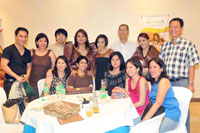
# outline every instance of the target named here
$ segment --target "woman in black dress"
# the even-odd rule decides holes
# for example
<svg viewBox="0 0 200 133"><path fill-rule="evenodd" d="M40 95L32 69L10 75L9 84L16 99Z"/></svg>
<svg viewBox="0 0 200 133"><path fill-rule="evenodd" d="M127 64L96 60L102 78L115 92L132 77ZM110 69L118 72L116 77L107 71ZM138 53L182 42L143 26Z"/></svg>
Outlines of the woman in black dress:
<svg viewBox="0 0 200 133"><path fill-rule="evenodd" d="M106 36L102 34L100 34L96 39L95 44L97 48L97 52L95 56L96 59L95 60L94 66L95 74L95 84L96 90L100 90L101 86L101 80L104 79L104 75L105 71L107 71L109 60L110 55L114 52L113 51L112 49L108 49L106 46L108 45L108 40L107 36Z"/></svg>

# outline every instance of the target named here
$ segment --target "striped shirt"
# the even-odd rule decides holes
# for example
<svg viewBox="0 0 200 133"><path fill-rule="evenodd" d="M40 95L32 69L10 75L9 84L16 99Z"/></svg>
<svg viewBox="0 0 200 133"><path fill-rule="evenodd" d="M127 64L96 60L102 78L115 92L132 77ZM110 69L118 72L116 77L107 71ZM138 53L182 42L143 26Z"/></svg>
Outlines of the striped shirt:
<svg viewBox="0 0 200 133"><path fill-rule="evenodd" d="M176 44L174 46L173 41L174 40L169 41L166 43L162 45L161 50L159 57L165 62L167 73L171 80L172 79L184 77L186 78L189 77L189 67L199 64L199 58L196 46L190 41L182 37L180 37L176 40Z"/></svg>

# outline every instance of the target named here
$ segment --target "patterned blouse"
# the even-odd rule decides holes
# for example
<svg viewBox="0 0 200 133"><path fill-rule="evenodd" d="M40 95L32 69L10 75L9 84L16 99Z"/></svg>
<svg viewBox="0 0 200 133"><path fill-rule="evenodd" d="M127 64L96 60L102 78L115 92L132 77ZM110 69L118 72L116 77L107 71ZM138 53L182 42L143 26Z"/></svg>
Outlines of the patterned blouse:
<svg viewBox="0 0 200 133"><path fill-rule="evenodd" d="M108 71L107 70L104 74L104 79L105 79L107 83L107 88L108 94L110 97L112 93L112 89L116 87L125 88L126 73L125 70L122 70L119 74L115 75L113 75Z"/></svg>

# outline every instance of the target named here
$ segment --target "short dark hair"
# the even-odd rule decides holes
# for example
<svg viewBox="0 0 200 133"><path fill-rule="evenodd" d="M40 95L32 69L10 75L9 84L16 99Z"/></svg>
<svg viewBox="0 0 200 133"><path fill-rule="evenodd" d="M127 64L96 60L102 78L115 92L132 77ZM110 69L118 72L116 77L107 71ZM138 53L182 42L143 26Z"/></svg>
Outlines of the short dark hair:
<svg viewBox="0 0 200 133"><path fill-rule="evenodd" d="M79 47L77 46L79 45L77 41L77 36L79 32L83 34L86 38L86 40L85 44L86 48L87 48L91 47L89 46L89 42L87 32L83 29L79 29L75 34L74 40L75 44L74 43L75 47Z"/></svg>
<svg viewBox="0 0 200 133"><path fill-rule="evenodd" d="M76 63L79 64L79 62L83 59L85 59L88 64L88 60L86 56L83 56L81 55L77 58Z"/></svg>
<svg viewBox="0 0 200 133"><path fill-rule="evenodd" d="M18 27L15 31L15 35L17 36L20 30L21 31L25 31L27 34L28 36L29 33L27 29L23 27Z"/></svg>
<svg viewBox="0 0 200 133"><path fill-rule="evenodd" d="M139 37L142 37L147 39L148 41L149 39L149 37L147 33L140 33L138 36L137 40L139 41Z"/></svg>
<svg viewBox="0 0 200 133"><path fill-rule="evenodd" d="M47 42L47 44L46 49L48 47L49 41L47 35L43 33L39 33L36 37L35 39L35 43L37 48L39 47L37 43L38 40L42 38L45 38Z"/></svg>
<svg viewBox="0 0 200 133"><path fill-rule="evenodd" d="M56 30L55 33L55 37L59 34L61 33L65 35L66 39L68 36L68 34L66 30L62 28L60 28Z"/></svg>
<svg viewBox="0 0 200 133"><path fill-rule="evenodd" d="M150 67L150 63L153 61L160 66L160 68L164 69L163 70L160 75L157 82L156 82L154 78L153 79L150 73L149 71L147 75L147 80L151 82L152 85L159 82L162 78L166 78L169 79L168 75L167 74L166 67L164 62L161 58L157 57L158 58L152 58L149 62L148 67ZM149 69L150 71L150 68Z"/></svg>
<svg viewBox="0 0 200 133"><path fill-rule="evenodd" d="M117 55L119 57L120 61L120 71L125 69L125 64L124 59L121 53L117 51L115 52L114 52L110 55L108 67L109 70L113 70L113 65L112 67L111 60L112 60L113 56Z"/></svg>
<svg viewBox="0 0 200 133"><path fill-rule="evenodd" d="M170 25L172 21L178 21L179 22L181 27L185 26L184 25L184 22L182 18L177 18L179 17L175 18L174 18L170 20L169 25Z"/></svg>
<svg viewBox="0 0 200 133"><path fill-rule="evenodd" d="M126 26L126 27L129 32L129 26L126 24L122 24L119 26L119 30L121 26Z"/></svg>
<svg viewBox="0 0 200 133"><path fill-rule="evenodd" d="M139 73L138 71L139 76L143 76L142 75L143 68L141 63L138 58L134 56L134 57L131 58L126 61L126 68L128 63L132 63L136 68L139 68Z"/></svg>
<svg viewBox="0 0 200 133"><path fill-rule="evenodd" d="M105 48L108 44L108 39L106 35L102 34L98 35L95 41L95 45L97 49L98 48L97 44L99 39L102 38L104 39L105 43Z"/></svg>
<svg viewBox="0 0 200 133"><path fill-rule="evenodd" d="M65 60L63 61L65 62L67 66L64 71L65 72L66 80L68 78L71 72L68 60L67 59L65 56L58 56L55 62L54 68L52 72L56 77L58 77L57 66L56 65L59 59Z"/></svg>

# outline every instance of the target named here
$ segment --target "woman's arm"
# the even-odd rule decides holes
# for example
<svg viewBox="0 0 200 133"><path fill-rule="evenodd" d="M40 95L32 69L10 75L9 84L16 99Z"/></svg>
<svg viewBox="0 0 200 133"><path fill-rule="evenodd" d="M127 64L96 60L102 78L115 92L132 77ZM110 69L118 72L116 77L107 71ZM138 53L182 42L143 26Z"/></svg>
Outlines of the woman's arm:
<svg viewBox="0 0 200 133"><path fill-rule="evenodd" d="M128 89L128 82L129 78L128 77L126 78L125 89L130 96Z"/></svg>
<svg viewBox="0 0 200 133"><path fill-rule="evenodd" d="M141 79L139 83L139 101L138 102L134 104L135 108L136 108L140 107L144 105L146 100L146 94L148 89L148 85L146 80L144 79L146 78L141 78Z"/></svg>
<svg viewBox="0 0 200 133"><path fill-rule="evenodd" d="M53 76L52 71L53 70L49 69L46 74L45 83L46 85L47 83L47 86L50 90L51 83L53 79Z"/></svg>
<svg viewBox="0 0 200 133"><path fill-rule="evenodd" d="M163 103L165 97L167 93L169 88L170 88L170 83L168 79L164 78L162 79L161 79L158 85L158 91L155 103L153 104L151 108L146 115L143 120L147 120L151 118L156 112L158 109Z"/></svg>
<svg viewBox="0 0 200 133"><path fill-rule="evenodd" d="M56 57L55 53L51 50L51 53L50 51L49 55L51 59L52 65L51 66L53 67L51 67L53 70L55 63Z"/></svg>

